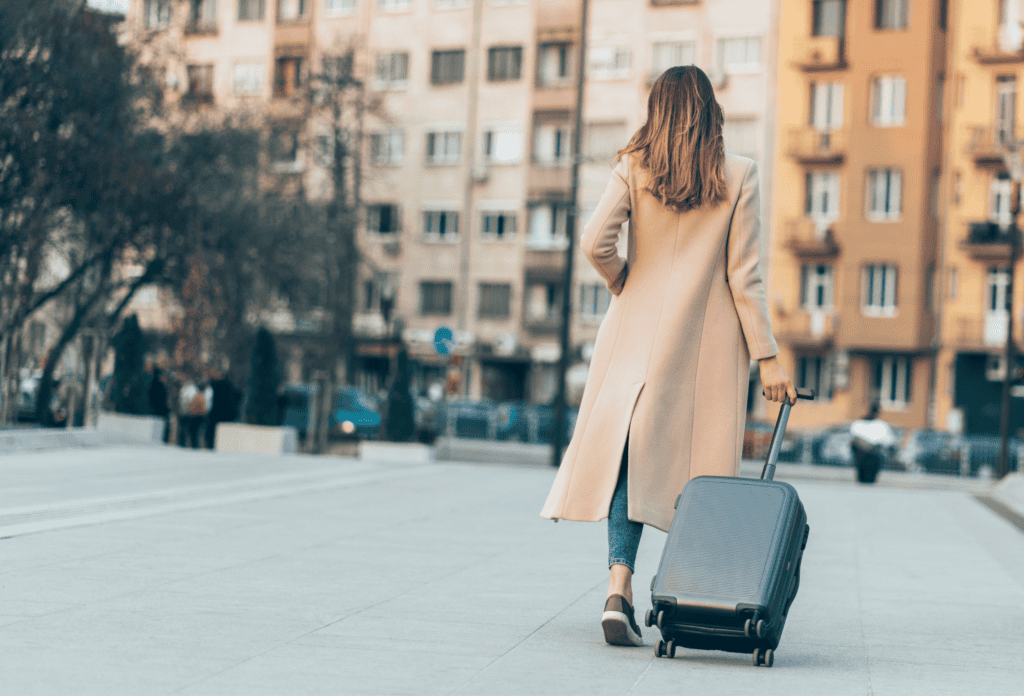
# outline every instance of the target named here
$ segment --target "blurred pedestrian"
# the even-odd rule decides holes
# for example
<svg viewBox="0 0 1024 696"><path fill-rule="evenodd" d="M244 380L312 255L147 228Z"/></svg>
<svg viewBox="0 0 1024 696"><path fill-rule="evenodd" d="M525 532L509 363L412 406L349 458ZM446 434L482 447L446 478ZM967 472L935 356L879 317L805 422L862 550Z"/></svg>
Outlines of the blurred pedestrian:
<svg viewBox="0 0 1024 696"><path fill-rule="evenodd" d="M153 365L148 392L148 401L151 414L163 419L164 423L163 434L162 438L164 442L168 442L169 428L169 421L170 407L168 401L168 391L163 379L163 374L159 367Z"/></svg>
<svg viewBox="0 0 1024 696"><path fill-rule="evenodd" d="M209 404L212 399L212 392L209 388L203 389L198 386L195 380L188 378L183 385L179 394L179 420L180 426L179 445L199 450L203 445L200 436L204 421L208 412Z"/></svg>
<svg viewBox="0 0 1024 696"><path fill-rule="evenodd" d="M760 210L758 175L755 161L723 151L723 112L705 73L691 64L666 70L651 87L647 120L619 155L609 185L584 230L580 246L613 295L595 344L575 430L541 514L546 518L592 521L608 518L610 581L602 624L607 643L642 646L640 631L633 614L631 581L637 549L644 523L668 531L674 512L674 501L689 479L701 475L738 475L751 358L758 359L765 396L773 402L796 401L795 387L778 361L760 267ZM625 258L620 257L617 246L624 222L630 222Z"/></svg>
<svg viewBox="0 0 1024 696"><path fill-rule="evenodd" d="M216 430L219 423L236 421L239 416L239 411L241 392L220 370L212 370L210 384L211 402L205 432L206 448L213 449L215 445Z"/></svg>
<svg viewBox="0 0 1024 696"><path fill-rule="evenodd" d="M886 449L896 444L899 439L894 430L889 424L878 418L880 408L878 402L873 402L865 416L850 425L851 444L858 482L870 484L875 482L878 474L884 463Z"/></svg>

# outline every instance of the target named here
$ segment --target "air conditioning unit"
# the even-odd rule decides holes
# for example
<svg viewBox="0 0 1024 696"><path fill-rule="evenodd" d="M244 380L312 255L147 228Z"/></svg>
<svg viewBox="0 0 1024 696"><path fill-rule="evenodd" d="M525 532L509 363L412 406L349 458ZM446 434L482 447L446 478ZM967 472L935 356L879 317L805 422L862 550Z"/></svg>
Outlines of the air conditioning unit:
<svg viewBox="0 0 1024 696"><path fill-rule="evenodd" d="M486 164L478 164L473 167L470 173L470 176L473 183L480 184L486 183L489 179L489 170Z"/></svg>
<svg viewBox="0 0 1024 696"><path fill-rule="evenodd" d="M723 70L717 68L710 70L707 74L709 79L713 86L717 90L728 88L729 75Z"/></svg>

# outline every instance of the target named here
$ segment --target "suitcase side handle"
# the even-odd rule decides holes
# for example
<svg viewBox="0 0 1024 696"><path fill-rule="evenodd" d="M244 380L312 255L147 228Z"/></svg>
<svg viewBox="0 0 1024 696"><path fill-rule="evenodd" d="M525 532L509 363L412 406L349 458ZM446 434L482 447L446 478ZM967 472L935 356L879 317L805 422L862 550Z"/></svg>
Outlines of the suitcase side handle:
<svg viewBox="0 0 1024 696"><path fill-rule="evenodd" d="M792 405L787 398L781 407L773 433L768 453L761 475L762 480L773 480L782 442ZM796 389L798 399L814 400L815 396L814 389Z"/></svg>

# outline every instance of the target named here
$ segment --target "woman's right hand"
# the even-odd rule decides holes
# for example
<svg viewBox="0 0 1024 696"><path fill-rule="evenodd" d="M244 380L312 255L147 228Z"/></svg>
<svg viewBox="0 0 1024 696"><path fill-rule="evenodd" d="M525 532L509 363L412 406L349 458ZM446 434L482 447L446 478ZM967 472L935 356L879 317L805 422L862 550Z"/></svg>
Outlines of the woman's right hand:
<svg viewBox="0 0 1024 696"><path fill-rule="evenodd" d="M797 392L791 380L775 356L759 360L760 377L765 396L770 401L782 403L787 401L791 404L795 404L797 400Z"/></svg>

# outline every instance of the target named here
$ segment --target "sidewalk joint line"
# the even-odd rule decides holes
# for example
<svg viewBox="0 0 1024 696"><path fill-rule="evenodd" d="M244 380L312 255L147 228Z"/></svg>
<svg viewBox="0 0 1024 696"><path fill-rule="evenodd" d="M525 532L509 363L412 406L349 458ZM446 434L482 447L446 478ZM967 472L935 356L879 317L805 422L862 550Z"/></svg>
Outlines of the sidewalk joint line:
<svg viewBox="0 0 1024 696"><path fill-rule="evenodd" d="M973 497L980 503L1015 527L1024 534L1024 517L1012 508L996 498L990 495L975 494Z"/></svg>

